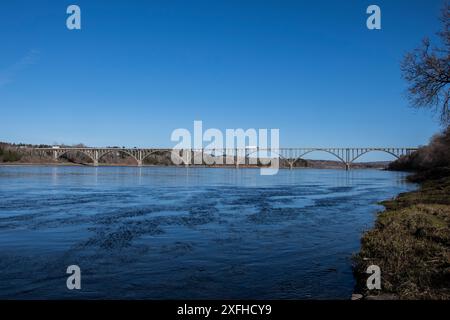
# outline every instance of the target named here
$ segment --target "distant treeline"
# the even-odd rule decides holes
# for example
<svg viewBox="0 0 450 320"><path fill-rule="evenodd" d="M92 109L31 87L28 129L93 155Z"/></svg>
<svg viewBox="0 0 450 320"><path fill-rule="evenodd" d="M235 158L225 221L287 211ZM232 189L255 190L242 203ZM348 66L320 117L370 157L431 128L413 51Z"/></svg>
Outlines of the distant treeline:
<svg viewBox="0 0 450 320"><path fill-rule="evenodd" d="M388 168L392 170L413 171L417 173L411 176L409 180L416 181L422 181L428 179L440 178L446 176L450 176L450 125L441 133L434 136L433 137L428 145L422 147L417 151L408 156L403 157L398 160L391 163Z"/></svg>
<svg viewBox="0 0 450 320"><path fill-rule="evenodd" d="M15 162L20 160L21 159L21 155L18 152L10 150L1 146L0 147L0 162Z"/></svg>
<svg viewBox="0 0 450 320"><path fill-rule="evenodd" d="M23 146L15 145L2 142L0 142L0 162L15 162L20 161L22 157L20 153L16 150L20 147L24 147Z"/></svg>

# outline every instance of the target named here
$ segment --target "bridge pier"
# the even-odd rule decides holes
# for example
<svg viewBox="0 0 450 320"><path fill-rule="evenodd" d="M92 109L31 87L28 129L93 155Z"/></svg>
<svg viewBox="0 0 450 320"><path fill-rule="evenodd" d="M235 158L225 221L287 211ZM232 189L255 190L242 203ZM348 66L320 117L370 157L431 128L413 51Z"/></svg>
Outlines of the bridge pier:
<svg viewBox="0 0 450 320"><path fill-rule="evenodd" d="M97 167L98 166L99 156L99 152L98 150L94 150L93 155L93 166Z"/></svg>
<svg viewBox="0 0 450 320"><path fill-rule="evenodd" d="M182 152L182 156L183 162L186 168L188 168L190 165L193 157L192 156L192 151L189 149L184 149Z"/></svg>
<svg viewBox="0 0 450 320"><path fill-rule="evenodd" d="M138 167L142 167L143 163L143 154L142 150L139 150L137 156L137 161Z"/></svg>
<svg viewBox="0 0 450 320"><path fill-rule="evenodd" d="M345 163L346 169L347 171L350 170L350 163Z"/></svg>

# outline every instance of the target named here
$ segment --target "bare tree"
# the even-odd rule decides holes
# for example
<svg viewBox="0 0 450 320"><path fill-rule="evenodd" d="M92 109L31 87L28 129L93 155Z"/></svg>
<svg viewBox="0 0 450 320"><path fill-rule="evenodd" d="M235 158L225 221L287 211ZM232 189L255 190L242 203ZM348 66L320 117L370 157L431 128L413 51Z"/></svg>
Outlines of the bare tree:
<svg viewBox="0 0 450 320"><path fill-rule="evenodd" d="M409 53L406 54L401 64L402 77L408 82L408 98L414 107L434 109L432 110L439 114L441 122L444 126L450 124L450 111L449 107L450 93L450 1L446 0L442 12L441 19L443 26L443 30L437 33L442 42L440 47L431 47L430 40L426 37L422 42L422 46Z"/></svg>

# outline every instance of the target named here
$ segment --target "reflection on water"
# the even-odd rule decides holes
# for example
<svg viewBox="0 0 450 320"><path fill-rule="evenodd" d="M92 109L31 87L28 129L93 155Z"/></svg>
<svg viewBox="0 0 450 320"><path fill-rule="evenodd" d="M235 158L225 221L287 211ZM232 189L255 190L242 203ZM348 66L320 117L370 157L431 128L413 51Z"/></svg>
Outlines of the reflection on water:
<svg viewBox="0 0 450 320"><path fill-rule="evenodd" d="M57 298L189 298L323 299L328 298L348 299L355 284L351 272L351 255L358 250L361 233L372 225L377 211L382 208L375 203L415 187L404 182L404 174L373 170L282 170L276 176L262 176L254 169L161 168L105 167L18 167L0 167L0 298L52 299ZM66 287L66 267L73 264L79 265L82 272L82 291L69 291Z"/></svg>

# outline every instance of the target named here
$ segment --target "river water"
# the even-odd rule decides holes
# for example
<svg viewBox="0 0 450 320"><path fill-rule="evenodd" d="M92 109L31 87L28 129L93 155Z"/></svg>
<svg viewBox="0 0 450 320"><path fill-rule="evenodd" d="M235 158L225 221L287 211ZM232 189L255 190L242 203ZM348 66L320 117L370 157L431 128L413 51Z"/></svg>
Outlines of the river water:
<svg viewBox="0 0 450 320"><path fill-rule="evenodd" d="M113 298L136 299L349 299L354 285L351 266L353 253L359 251L361 233L372 226L377 212L383 208L376 203L416 187L405 182L405 173L374 170L341 170L307 169L281 170L275 176L261 176L258 169L127 167L2 166L0 170L0 299L105 299ZM81 270L81 290L67 290L68 265L78 265Z"/></svg>

